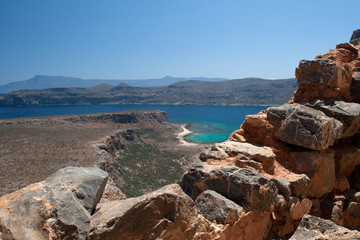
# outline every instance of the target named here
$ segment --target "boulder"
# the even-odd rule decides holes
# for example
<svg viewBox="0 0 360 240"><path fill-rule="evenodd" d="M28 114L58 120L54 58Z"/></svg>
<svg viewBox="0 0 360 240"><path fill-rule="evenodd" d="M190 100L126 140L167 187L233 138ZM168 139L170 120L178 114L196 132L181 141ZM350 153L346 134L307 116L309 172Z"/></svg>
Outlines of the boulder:
<svg viewBox="0 0 360 240"><path fill-rule="evenodd" d="M343 192L349 189L350 189L350 185L347 178L344 176L337 176L335 180L334 189L338 191L339 192Z"/></svg>
<svg viewBox="0 0 360 240"><path fill-rule="evenodd" d="M354 135L360 131L360 104L351 102L337 101L325 101L319 100L314 103L308 105L321 111L327 115L328 117L332 117L340 121L343 125L343 132L341 137L344 138L350 137Z"/></svg>
<svg viewBox="0 0 360 240"><path fill-rule="evenodd" d="M0 198L0 232L2 232L4 239L72 239L85 239L88 226L90 221L90 217L102 195L108 177L107 173L98 168L84 168L68 167L60 170L42 182L36 183L28 186L20 190L4 196Z"/></svg>
<svg viewBox="0 0 360 240"><path fill-rule="evenodd" d="M360 230L360 202L350 201L344 206L343 212L344 222L344 226L348 227L347 228Z"/></svg>
<svg viewBox="0 0 360 240"><path fill-rule="evenodd" d="M314 60L304 60L300 61L299 65L296 69L295 73L298 83L298 89L295 94L295 102L308 102L317 99L343 99L350 100L350 92L352 76L349 72L345 70L342 66L335 63L325 58L319 58Z"/></svg>
<svg viewBox="0 0 360 240"><path fill-rule="evenodd" d="M312 197L319 198L325 194L330 192L333 190L335 182L335 165L334 154L332 150L322 151L323 152L315 151L306 151L296 152L290 153L295 162L297 171L306 174L310 179L307 195Z"/></svg>
<svg viewBox="0 0 360 240"><path fill-rule="evenodd" d="M298 227L295 232L289 240L305 240L324 239L331 240L360 239L360 232L356 231L352 231L346 228L337 225L332 221L309 215L305 215L302 219Z"/></svg>
<svg viewBox="0 0 360 240"><path fill-rule="evenodd" d="M199 195L196 199L195 203L197 208L203 216L211 222L215 221L221 224L234 224L238 219L241 212L243 208L232 201L228 199L214 191L210 190L206 190Z"/></svg>
<svg viewBox="0 0 360 240"><path fill-rule="evenodd" d="M218 159L225 158L231 156L239 156L237 155L245 156L247 159L256 161L262 163L263 167L265 171L273 171L274 165L275 155L270 147L262 146L258 146L248 143L241 142L227 141L228 142L218 143L208 149L203 150L200 158L203 160L209 158L214 159Z"/></svg>
<svg viewBox="0 0 360 240"><path fill-rule="evenodd" d="M104 203L98 211L92 216L88 232L88 239L111 239L113 240L122 239L193 239L196 232L201 225L201 221L198 219L195 205L192 199L185 194L177 184L171 184L160 189L136 198L115 201Z"/></svg>
<svg viewBox="0 0 360 240"><path fill-rule="evenodd" d="M208 190L213 190L240 205L247 208L266 211L270 210L274 205L274 201L277 194L277 190L275 184L270 180L261 174L254 170L239 168L234 166L232 167L213 167L206 169L197 169L186 172L183 176L181 182L181 186L185 193L186 193L195 200L201 192Z"/></svg>
<svg viewBox="0 0 360 240"><path fill-rule="evenodd" d="M267 109L269 122L275 126L274 134L277 138L285 142L295 145L300 146L314 150L324 150L333 145L335 141L342 136L343 126L341 122L333 118L328 117L321 111L299 104L285 104L279 107L272 107Z"/></svg>

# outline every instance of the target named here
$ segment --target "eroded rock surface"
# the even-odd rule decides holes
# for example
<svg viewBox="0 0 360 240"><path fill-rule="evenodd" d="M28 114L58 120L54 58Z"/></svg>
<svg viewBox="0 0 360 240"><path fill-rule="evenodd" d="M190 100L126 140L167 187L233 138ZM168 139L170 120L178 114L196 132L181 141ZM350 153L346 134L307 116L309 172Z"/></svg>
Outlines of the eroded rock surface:
<svg viewBox="0 0 360 240"><path fill-rule="evenodd" d="M20 190L4 196L0 198L0 228L3 239L45 239L85 239L90 220L90 216L101 197L107 181L107 173L98 168L81 168L69 167L60 170L42 182L36 183Z"/></svg>

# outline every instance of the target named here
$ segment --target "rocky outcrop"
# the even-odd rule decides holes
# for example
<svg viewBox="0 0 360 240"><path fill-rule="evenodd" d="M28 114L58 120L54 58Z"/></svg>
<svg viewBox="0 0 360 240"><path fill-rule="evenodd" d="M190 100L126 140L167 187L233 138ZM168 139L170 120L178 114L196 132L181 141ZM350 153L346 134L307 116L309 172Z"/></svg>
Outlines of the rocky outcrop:
<svg viewBox="0 0 360 240"><path fill-rule="evenodd" d="M193 196L207 189L214 190L244 207L244 211L252 212L258 209L264 213L271 212L271 226L268 233L268 237L287 239L296 229L303 216L310 213L333 221L343 226L353 229L360 229L360 206L356 197L360 188L360 157L359 153L360 109L360 46L357 40L340 44L325 54L317 56L315 60L301 60L296 71L298 89L289 103L276 107L272 107L255 115L247 116L244 123L232 134L227 142L208 147L201 153L201 160L205 163L203 170L189 171L182 180L184 191ZM231 169L236 166L260 173L275 184L274 201L271 207L258 208L257 203L250 204L242 199L238 202L232 197L238 192L230 187L231 183L225 173L220 175L221 169ZM304 217L293 239L305 239L317 236L336 240L336 235L345 238L346 228L333 235L321 230L315 234L303 235L302 228L308 227L307 221L316 221L311 217ZM244 174L239 182L252 178ZM357 39L358 30L351 39ZM262 159L258 159L256 153L261 153ZM213 164L218 170L209 170ZM263 188L255 184L255 189ZM264 197L263 203L268 206L267 202ZM192 191L187 190L192 185ZM360 233L354 231L355 236ZM224 181L229 185L223 185Z"/></svg>
<svg viewBox="0 0 360 240"><path fill-rule="evenodd" d="M29 239L85 239L91 216L95 208L101 197L107 181L107 173L97 168L81 168L69 167L60 170L42 182L36 183L20 190L4 196L0 198L0 233L1 239L20 239L24 240Z"/></svg>
<svg viewBox="0 0 360 240"><path fill-rule="evenodd" d="M335 240L356 239L360 239L360 232L356 231L351 231L343 227L337 225L331 221L322 219L321 218L309 215L304 215L297 229L294 234L289 240L305 240L320 239Z"/></svg>

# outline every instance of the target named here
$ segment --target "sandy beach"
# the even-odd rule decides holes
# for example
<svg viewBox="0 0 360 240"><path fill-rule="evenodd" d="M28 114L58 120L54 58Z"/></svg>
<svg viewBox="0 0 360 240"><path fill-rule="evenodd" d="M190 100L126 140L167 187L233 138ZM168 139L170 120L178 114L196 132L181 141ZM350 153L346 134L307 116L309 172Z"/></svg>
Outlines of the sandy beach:
<svg viewBox="0 0 360 240"><path fill-rule="evenodd" d="M178 134L178 138L180 142L184 145L190 146L193 145L199 145L195 143L191 143L185 140L185 137L193 132L191 131L190 130L186 128L186 124L185 124L181 125L181 126L183 130L183 131Z"/></svg>

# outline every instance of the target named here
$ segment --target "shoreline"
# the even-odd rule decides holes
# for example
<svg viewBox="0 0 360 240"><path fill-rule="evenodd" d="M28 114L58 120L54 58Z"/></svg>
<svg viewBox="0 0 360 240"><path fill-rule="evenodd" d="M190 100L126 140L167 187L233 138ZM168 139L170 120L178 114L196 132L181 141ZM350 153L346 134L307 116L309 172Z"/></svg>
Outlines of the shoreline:
<svg viewBox="0 0 360 240"><path fill-rule="evenodd" d="M181 124L181 129L182 127L183 131L179 133L177 137L179 140L181 144L188 146L193 146L198 145L200 144L190 142L185 139L185 137L193 133L192 131L191 131L187 128L185 127L189 124Z"/></svg>

